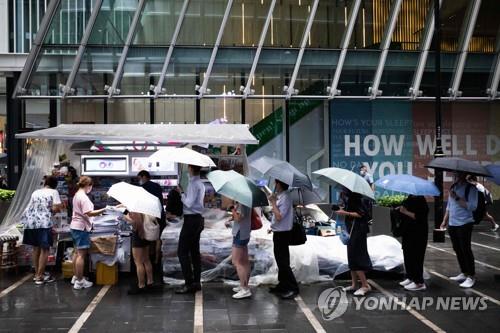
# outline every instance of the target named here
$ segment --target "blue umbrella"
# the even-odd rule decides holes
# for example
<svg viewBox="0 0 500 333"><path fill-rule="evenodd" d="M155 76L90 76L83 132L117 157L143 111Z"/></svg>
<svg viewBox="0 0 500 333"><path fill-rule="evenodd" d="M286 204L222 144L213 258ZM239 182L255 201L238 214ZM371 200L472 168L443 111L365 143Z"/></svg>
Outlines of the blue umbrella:
<svg viewBox="0 0 500 333"><path fill-rule="evenodd" d="M490 180L494 182L495 184L500 185L500 165L491 164L485 167L489 171L492 176L493 177L488 177L488 180Z"/></svg>
<svg viewBox="0 0 500 333"><path fill-rule="evenodd" d="M384 189L394 191L415 195L419 195L438 196L440 192L433 182L417 177L410 175L404 174L399 175L388 175L381 178L376 181L375 185Z"/></svg>

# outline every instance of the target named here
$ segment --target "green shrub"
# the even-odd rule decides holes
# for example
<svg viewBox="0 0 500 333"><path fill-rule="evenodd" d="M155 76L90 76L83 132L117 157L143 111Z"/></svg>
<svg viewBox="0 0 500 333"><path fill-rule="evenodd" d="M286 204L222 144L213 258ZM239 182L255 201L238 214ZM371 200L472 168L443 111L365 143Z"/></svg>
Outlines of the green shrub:
<svg viewBox="0 0 500 333"><path fill-rule="evenodd" d="M401 205L401 203L408 197L404 195L386 195L379 197L377 200L377 204L378 206L389 207L395 207Z"/></svg>
<svg viewBox="0 0 500 333"><path fill-rule="evenodd" d="M11 201L15 194L15 191L13 190L8 190L0 189L0 201Z"/></svg>

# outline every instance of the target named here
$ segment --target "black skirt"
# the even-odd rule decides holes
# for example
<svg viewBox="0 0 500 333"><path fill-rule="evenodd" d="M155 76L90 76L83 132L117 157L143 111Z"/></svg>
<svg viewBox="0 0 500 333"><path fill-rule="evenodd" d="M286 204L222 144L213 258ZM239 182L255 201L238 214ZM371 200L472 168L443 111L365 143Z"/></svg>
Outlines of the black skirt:
<svg viewBox="0 0 500 333"><path fill-rule="evenodd" d="M353 227L349 241L347 245L347 253L349 269L352 271L368 271L372 269L372 265L371 260L368 253L367 244L367 234L369 230L368 224L364 221L356 220ZM353 222L347 222L346 225L349 231L350 230Z"/></svg>

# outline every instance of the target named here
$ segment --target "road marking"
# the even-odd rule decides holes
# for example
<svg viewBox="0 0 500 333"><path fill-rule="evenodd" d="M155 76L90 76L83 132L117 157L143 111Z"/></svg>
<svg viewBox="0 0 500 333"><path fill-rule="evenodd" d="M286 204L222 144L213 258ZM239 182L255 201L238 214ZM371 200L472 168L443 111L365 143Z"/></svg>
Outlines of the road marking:
<svg viewBox="0 0 500 333"><path fill-rule="evenodd" d="M4 297L5 296L31 278L32 278L32 274L28 274L22 278L18 281L12 285L0 292L0 298Z"/></svg>
<svg viewBox="0 0 500 333"><path fill-rule="evenodd" d="M204 322L203 315L203 295L202 291L197 291L195 295L195 301L194 322L194 333L202 333L203 331L203 320Z"/></svg>
<svg viewBox="0 0 500 333"><path fill-rule="evenodd" d="M498 248L493 247L485 245L471 241L471 245L472 244L476 246L482 247L496 251L500 252L500 249ZM446 235L444 235L448 238L450 238L450 236Z"/></svg>
<svg viewBox="0 0 500 333"><path fill-rule="evenodd" d="M500 239L500 236L499 238L498 234L494 233L495 234L490 234L483 232L478 232L478 234L490 237L497 239Z"/></svg>
<svg viewBox="0 0 500 333"><path fill-rule="evenodd" d="M307 306L299 294L295 298L295 300L299 306L299 307L315 330L315 332L320 333L326 333L326 331L322 326L313 313Z"/></svg>
<svg viewBox="0 0 500 333"><path fill-rule="evenodd" d="M500 271L500 267L494 266L478 260L475 260L475 262L481 265L495 270ZM433 245L428 245L428 247L436 250L441 251L455 256L457 255L453 252L449 251L436 247L432 246Z"/></svg>
<svg viewBox="0 0 500 333"><path fill-rule="evenodd" d="M91 315L97 306L111 287L111 285L106 285L101 288L101 289L77 320L75 323L68 332L69 333L76 333L80 331L80 330Z"/></svg>
<svg viewBox="0 0 500 333"><path fill-rule="evenodd" d="M463 290L469 291L477 295L482 297L495 304L500 306L500 300L498 300L490 296L476 290L472 288L468 288ZM453 282L452 280L445 276L435 271L431 270L428 271L428 272L449 282Z"/></svg>
<svg viewBox="0 0 500 333"><path fill-rule="evenodd" d="M401 301L395 296L391 293L383 288L372 280L367 280L370 284L381 292L387 297L394 299L397 304L401 306L412 315L416 318L435 332L440 333L445 333L445 331L418 312L412 308L408 306L405 302Z"/></svg>

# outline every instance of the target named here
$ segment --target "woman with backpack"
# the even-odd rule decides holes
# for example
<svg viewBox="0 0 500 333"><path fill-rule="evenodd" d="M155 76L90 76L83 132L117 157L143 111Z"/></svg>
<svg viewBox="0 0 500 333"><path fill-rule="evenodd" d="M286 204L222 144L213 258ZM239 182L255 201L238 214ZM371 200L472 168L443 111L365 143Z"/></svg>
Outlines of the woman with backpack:
<svg viewBox="0 0 500 333"><path fill-rule="evenodd" d="M124 216L126 221L131 224L133 228L132 239L132 254L136 268L137 278L138 280L137 287L129 290L127 294L132 295L141 294L152 289L154 284L152 264L150 260L149 253L150 245L154 244L154 242L148 239L149 238L147 227L145 229L145 224L151 223L154 219L156 223L156 218L141 213L129 212L126 209Z"/></svg>
<svg viewBox="0 0 500 333"><path fill-rule="evenodd" d="M236 269L240 282L240 286L233 288L234 293L233 298L236 299L242 299L251 297L252 294L248 285L250 274L250 264L248 256L248 245L250 238L251 228L252 210L253 209L236 202L232 209L232 218L233 222L232 231L233 238L232 251L232 262Z"/></svg>
<svg viewBox="0 0 500 333"><path fill-rule="evenodd" d="M487 219L491 224L491 231L495 232L498 230L499 226L495 221L494 217L487 212L487 206L493 204L493 200L491 194L491 192L487 190L484 186L477 181L477 177L474 175L469 175L467 179L470 183L476 187L479 192L483 193L483 195L485 199L485 210L483 219Z"/></svg>

